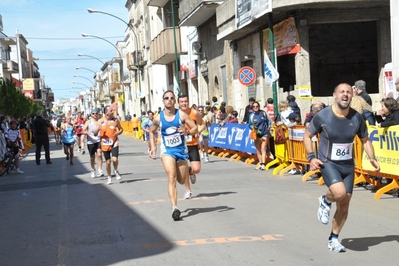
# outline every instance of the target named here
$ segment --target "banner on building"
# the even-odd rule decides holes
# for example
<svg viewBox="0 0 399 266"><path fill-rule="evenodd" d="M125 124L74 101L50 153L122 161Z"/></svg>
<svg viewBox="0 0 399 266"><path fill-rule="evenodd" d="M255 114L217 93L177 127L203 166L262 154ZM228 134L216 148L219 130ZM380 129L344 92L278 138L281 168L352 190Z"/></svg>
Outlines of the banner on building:
<svg viewBox="0 0 399 266"><path fill-rule="evenodd" d="M249 24L254 20L272 11L272 0L236 0L235 2L236 6L235 11L236 9L236 29L239 29Z"/></svg>
<svg viewBox="0 0 399 266"><path fill-rule="evenodd" d="M24 96L32 100L34 99L34 92L30 90L23 90L23 92Z"/></svg>
<svg viewBox="0 0 399 266"><path fill-rule="evenodd" d="M249 125L245 124L233 124L229 123L220 128L218 124L212 124L209 131L209 146L222 148L229 149L237 151L246 152L253 154L257 153L256 152L254 141L249 137L250 131Z"/></svg>
<svg viewBox="0 0 399 266"><path fill-rule="evenodd" d="M392 73L393 68L392 63L386 63L383 70L384 76L383 75L384 84L384 93L383 91L384 98L389 97L396 98L396 95L393 95L397 92L396 91L394 83L393 72Z"/></svg>
<svg viewBox="0 0 399 266"><path fill-rule="evenodd" d="M180 71L188 71L189 69L189 56L187 55L180 55Z"/></svg>
<svg viewBox="0 0 399 266"><path fill-rule="evenodd" d="M23 90L26 91L33 91L35 88L34 83L34 79L32 78L28 78L23 80Z"/></svg>
<svg viewBox="0 0 399 266"><path fill-rule="evenodd" d="M198 71L197 60L194 60L190 62L189 69L189 77L190 79L194 79L198 77Z"/></svg>
<svg viewBox="0 0 399 266"><path fill-rule="evenodd" d="M273 26L274 36L274 48L275 46L277 56L280 56L288 54L294 54L300 52L300 44L298 31L296 27L295 20L293 17L291 17ZM268 54L270 54L270 45L269 28L263 31L263 49L267 51Z"/></svg>

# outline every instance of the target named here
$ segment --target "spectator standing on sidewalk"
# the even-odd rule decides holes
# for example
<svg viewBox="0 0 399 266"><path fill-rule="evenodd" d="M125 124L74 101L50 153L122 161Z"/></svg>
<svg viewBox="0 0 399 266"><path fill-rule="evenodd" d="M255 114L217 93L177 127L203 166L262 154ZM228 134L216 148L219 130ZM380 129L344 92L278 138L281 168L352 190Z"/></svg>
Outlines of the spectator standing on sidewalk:
<svg viewBox="0 0 399 266"><path fill-rule="evenodd" d="M249 117L248 123L255 128L256 134L257 136L255 141L255 145L259 162L259 166L254 169L257 170L265 170L265 165L266 161L267 153L266 147L270 136L269 130L270 126L270 122L267 115L265 111L260 109L260 105L259 102L254 102L252 106L253 111Z"/></svg>
<svg viewBox="0 0 399 266"><path fill-rule="evenodd" d="M51 125L50 122L42 117L43 113L40 109L39 111L36 112L36 117L33 121L33 127L35 139L36 151L35 157L37 166L38 165L40 165L41 151L42 146L44 147L46 163L48 164L52 164L50 157L49 144L48 128L52 126Z"/></svg>
<svg viewBox="0 0 399 266"><path fill-rule="evenodd" d="M363 98L370 106L372 106L372 102L371 98L366 91L366 82L362 80L357 80L359 81L356 81L354 86L352 87L353 89L354 94L359 96Z"/></svg>
<svg viewBox="0 0 399 266"><path fill-rule="evenodd" d="M126 117L125 115L125 120L129 122L130 120L131 122L132 116L130 114L130 113L128 110Z"/></svg>
<svg viewBox="0 0 399 266"><path fill-rule="evenodd" d="M255 101L255 98L254 97L250 97L249 100L249 104L246 106L244 116L242 121L243 123L247 123L248 122L249 116L253 111L252 107Z"/></svg>

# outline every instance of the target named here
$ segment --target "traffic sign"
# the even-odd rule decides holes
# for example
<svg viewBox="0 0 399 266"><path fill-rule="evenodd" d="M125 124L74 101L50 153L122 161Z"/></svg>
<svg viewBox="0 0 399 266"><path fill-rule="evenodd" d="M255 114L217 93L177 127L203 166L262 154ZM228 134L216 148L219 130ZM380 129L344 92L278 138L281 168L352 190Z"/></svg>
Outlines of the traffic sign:
<svg viewBox="0 0 399 266"><path fill-rule="evenodd" d="M243 85L248 86L253 84L256 80L256 73L254 69L250 67L244 66L246 67L242 67L238 72L238 76L239 82Z"/></svg>

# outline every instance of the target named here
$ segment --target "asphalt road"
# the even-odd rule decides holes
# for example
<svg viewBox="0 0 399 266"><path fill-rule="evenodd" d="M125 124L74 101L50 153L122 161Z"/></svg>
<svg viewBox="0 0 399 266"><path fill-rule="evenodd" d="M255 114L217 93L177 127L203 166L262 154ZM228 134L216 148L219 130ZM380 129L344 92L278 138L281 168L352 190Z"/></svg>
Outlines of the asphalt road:
<svg viewBox="0 0 399 266"><path fill-rule="evenodd" d="M51 145L52 165L46 165L42 153L42 165L36 166L34 158L34 146L20 164L25 174L14 173L0 177L0 265L208 265L392 265L398 262L399 238L398 213L399 199L385 194L381 200L373 200L373 193L360 187L355 188L347 223L340 235L340 239L347 249L346 253L330 252L327 247L327 241L332 225L322 225L316 218L319 197L327 189L314 181L302 182L300 175L273 176L271 170L261 172L254 170L255 166L247 166L243 163L210 156L210 163L203 163L201 171L193 188L193 198L189 200L180 199L178 205L182 213L182 221L172 221L165 174L160 160L151 160L146 153L147 145L141 141L121 135L120 164L121 182L108 186L105 177L90 179L89 155L77 155L74 166L69 165L59 145L52 140ZM184 187L179 185L179 198L183 197Z"/></svg>

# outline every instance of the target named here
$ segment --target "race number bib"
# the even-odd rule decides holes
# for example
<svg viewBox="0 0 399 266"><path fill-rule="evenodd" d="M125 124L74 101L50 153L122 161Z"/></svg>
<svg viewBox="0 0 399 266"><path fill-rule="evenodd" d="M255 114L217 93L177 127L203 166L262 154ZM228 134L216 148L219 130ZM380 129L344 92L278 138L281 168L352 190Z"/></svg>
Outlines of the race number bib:
<svg viewBox="0 0 399 266"><path fill-rule="evenodd" d="M193 138L192 139L192 135L187 135L186 137L186 141L189 142L191 142Z"/></svg>
<svg viewBox="0 0 399 266"><path fill-rule="evenodd" d="M111 139L103 139L102 142L103 145L108 146L112 146L113 144L113 140Z"/></svg>
<svg viewBox="0 0 399 266"><path fill-rule="evenodd" d="M333 143L332 145L331 156L331 160L338 160L336 161L345 160L349 160L353 158L352 156L353 144L354 143Z"/></svg>
<svg viewBox="0 0 399 266"><path fill-rule="evenodd" d="M182 141L180 133L177 133L172 135L166 136L164 138L165 142L165 146L170 147L174 147L178 146L182 144Z"/></svg>

